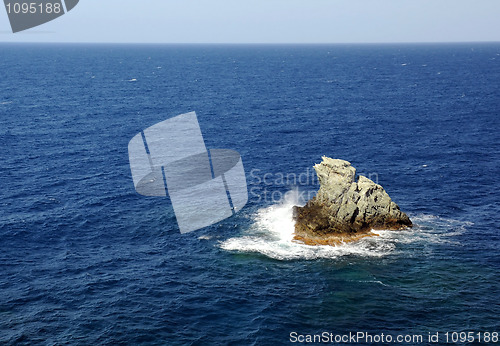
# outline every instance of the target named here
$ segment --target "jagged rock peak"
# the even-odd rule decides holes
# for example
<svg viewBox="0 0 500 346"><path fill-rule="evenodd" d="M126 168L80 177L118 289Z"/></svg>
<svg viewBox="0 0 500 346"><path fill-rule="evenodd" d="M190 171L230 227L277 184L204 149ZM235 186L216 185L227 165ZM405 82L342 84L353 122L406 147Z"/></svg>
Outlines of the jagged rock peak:
<svg viewBox="0 0 500 346"><path fill-rule="evenodd" d="M382 186L363 176L358 176L356 181L356 169L347 161L322 156L323 161L314 167L320 183L320 188L316 196L310 200L304 207L294 207L295 231L295 239L311 245L329 244L334 245L372 235L371 230L397 230L408 227L412 227L412 223L406 214L400 210L399 206L393 202Z"/></svg>

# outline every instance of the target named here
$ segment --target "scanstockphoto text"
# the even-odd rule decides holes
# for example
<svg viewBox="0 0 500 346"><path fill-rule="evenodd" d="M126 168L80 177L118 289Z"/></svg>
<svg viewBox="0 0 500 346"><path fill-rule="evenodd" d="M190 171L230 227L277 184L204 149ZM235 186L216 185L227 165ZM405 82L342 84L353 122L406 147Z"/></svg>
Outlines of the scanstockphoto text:
<svg viewBox="0 0 500 346"><path fill-rule="evenodd" d="M319 187L319 180L315 171L313 168L308 168L302 172L266 172L260 169L254 168L248 174L249 201L257 203L279 203L285 200L292 192L298 199L304 203L314 197ZM363 175L378 184L379 176L375 171L368 173L360 173L356 176Z"/></svg>
<svg viewBox="0 0 500 346"><path fill-rule="evenodd" d="M362 331L348 332L339 334L326 331L314 334L302 334L295 331L289 332L289 343L312 343L335 344L343 343L344 344L438 344L455 344L459 343L496 344L500 341L498 331L463 331L429 332L421 334L408 334L374 333L370 333Z"/></svg>

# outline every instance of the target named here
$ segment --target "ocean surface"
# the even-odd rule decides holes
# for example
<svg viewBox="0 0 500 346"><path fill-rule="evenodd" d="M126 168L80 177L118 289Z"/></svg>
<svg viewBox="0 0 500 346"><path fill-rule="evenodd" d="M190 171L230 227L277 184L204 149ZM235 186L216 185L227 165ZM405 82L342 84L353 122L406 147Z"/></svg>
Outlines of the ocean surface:
<svg viewBox="0 0 500 346"><path fill-rule="evenodd" d="M451 332L500 333L500 206L500 44L463 44L419 45L204 46L0 44L0 344L63 344L266 345L289 344L291 333L305 334L364 332L373 334L410 335ZM219 223L191 233L180 234L169 198L145 197L134 192L126 147L134 135L155 123L189 111L196 111L207 148L233 149L241 154L248 182L249 202L239 213ZM340 247L312 247L291 242L293 227L290 208L307 200L319 187L312 168L324 155L349 161L361 173L380 183L416 226L410 230L398 232L380 231L378 236Z"/></svg>

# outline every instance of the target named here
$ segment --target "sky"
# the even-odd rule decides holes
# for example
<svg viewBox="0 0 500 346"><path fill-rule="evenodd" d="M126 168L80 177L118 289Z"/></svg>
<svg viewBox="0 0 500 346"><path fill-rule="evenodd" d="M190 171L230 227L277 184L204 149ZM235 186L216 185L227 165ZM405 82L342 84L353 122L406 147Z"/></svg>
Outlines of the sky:
<svg viewBox="0 0 500 346"><path fill-rule="evenodd" d="M435 42L465 42L500 41L500 0L270 0L93 0L80 0L79 4L65 15L45 24L16 34L12 33L5 8L0 8L0 42L74 42L141 43L364 43Z"/></svg>

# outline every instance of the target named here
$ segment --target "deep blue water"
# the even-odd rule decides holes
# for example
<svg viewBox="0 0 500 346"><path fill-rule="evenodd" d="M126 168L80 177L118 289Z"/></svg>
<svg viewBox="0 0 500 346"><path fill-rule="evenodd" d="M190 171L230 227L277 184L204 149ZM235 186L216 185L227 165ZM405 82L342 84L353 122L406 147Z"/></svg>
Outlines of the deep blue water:
<svg viewBox="0 0 500 346"><path fill-rule="evenodd" d="M0 344L196 344L272 345L288 343L290 331L305 334L327 331L340 334L360 331L391 334L424 334L449 331L500 332L500 239L499 235L500 91L500 44L274 46L20 45L1 44L0 53ZM230 148L241 153L249 186L249 204L238 214L206 229L180 235L169 198L142 197L135 192L128 163L127 143L137 133L161 120L196 110L207 148ZM341 249L312 248L290 243L289 202L279 203L276 199L297 185L299 193L319 188L313 178L304 182L280 180L280 176L307 173L324 155L349 160L358 171L376 179L416 224L412 231L387 233Z"/></svg>

